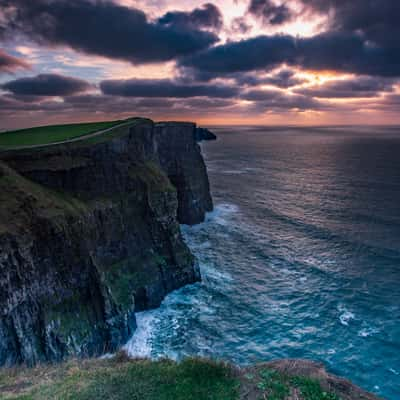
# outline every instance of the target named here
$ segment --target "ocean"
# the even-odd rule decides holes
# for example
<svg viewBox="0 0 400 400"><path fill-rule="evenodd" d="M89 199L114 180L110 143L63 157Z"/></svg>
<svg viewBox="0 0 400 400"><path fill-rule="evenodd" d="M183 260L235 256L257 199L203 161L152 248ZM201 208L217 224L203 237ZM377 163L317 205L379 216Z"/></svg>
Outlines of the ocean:
<svg viewBox="0 0 400 400"><path fill-rule="evenodd" d="M131 355L138 356L181 358L187 355L197 355L228 360L243 365L279 358L308 358L324 362L330 371L348 378L357 384L390 400L398 400L400 396L400 127L242 127L210 127L218 136L218 141L201 144L208 169L215 208L202 225L182 227L185 240L198 258L203 278L201 283L185 287L169 295L158 309L137 314L138 329L126 346Z"/></svg>

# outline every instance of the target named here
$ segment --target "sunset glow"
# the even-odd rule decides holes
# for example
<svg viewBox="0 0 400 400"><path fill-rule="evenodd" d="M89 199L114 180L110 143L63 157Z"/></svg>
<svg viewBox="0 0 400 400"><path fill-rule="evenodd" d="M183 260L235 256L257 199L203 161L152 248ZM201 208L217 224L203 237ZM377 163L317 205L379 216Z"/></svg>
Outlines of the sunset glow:
<svg viewBox="0 0 400 400"><path fill-rule="evenodd" d="M268 0L216 0L213 4L184 0L167 1L109 0L105 2L80 0L72 4L64 0L37 0L35 9L27 0L0 0L1 41L0 60L0 100L1 130L44 123L48 121L92 120L141 115L157 119L193 119L208 124L298 124L399 123L400 96L398 78L400 71L398 58L397 25L391 21L397 10L388 8L386 15L372 2L348 11L341 1L293 0L285 2ZM41 90L33 90L36 81L40 82ZM37 23L47 17L49 24Z"/></svg>

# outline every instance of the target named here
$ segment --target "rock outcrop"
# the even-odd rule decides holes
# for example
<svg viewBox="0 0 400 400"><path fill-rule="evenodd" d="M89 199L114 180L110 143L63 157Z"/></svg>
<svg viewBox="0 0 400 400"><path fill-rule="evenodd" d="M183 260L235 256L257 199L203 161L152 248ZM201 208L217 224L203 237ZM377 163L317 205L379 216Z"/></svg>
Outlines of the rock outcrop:
<svg viewBox="0 0 400 400"><path fill-rule="evenodd" d="M264 397L263 388L257 381L257 377L268 371L273 371L283 376L288 384L289 381L289 394L283 397L288 400L302 400L310 398L302 393L296 385L293 385L293 379L303 378L307 378L319 383L325 392L325 397L316 397L316 393L312 398L331 399L336 398L342 400L382 400L381 398L367 392L348 380L330 373L326 369L322 363L304 359L280 359L240 369L238 373L241 379L240 399L253 400L257 400ZM336 397L327 394L332 392Z"/></svg>
<svg viewBox="0 0 400 400"><path fill-rule="evenodd" d="M208 179L204 179L207 174L205 165L195 138L196 129L195 124L185 123L164 122L156 124L155 129L155 134L157 138L159 159L162 167L165 171L173 185L177 188L178 200L178 219L180 223L192 225L203 221L205 213L213 209L212 199L211 199ZM195 134L189 135L184 133L189 131Z"/></svg>
<svg viewBox="0 0 400 400"><path fill-rule="evenodd" d="M196 134L195 136L197 141L199 142L204 140L208 141L209 140L216 140L217 138L217 137L214 133L209 130L208 129L199 127L200 128L196 128Z"/></svg>
<svg viewBox="0 0 400 400"><path fill-rule="evenodd" d="M182 123L154 124L151 120L137 119L106 134L72 143L0 153L0 365L60 360L68 355L89 356L115 350L128 339L136 327L134 312L158 306L166 294L175 289L200 279L197 264L181 237L179 222L189 224L201 222L212 206L206 169L198 146L195 141L195 125Z"/></svg>

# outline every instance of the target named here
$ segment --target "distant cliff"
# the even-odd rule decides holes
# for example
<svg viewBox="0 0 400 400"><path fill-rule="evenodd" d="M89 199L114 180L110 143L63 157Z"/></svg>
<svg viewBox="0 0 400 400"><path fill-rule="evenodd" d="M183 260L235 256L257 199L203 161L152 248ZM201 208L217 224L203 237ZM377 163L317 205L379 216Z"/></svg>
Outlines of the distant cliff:
<svg viewBox="0 0 400 400"><path fill-rule="evenodd" d="M207 173L195 136L195 125L188 123L155 123L145 119L138 119L105 135L67 144L0 153L0 365L59 360L68 355L94 355L114 350L128 339L136 327L134 312L158 306L166 294L175 289L200 279L199 270L193 257L181 237L179 223L194 224L204 220L205 212L212 210Z"/></svg>
<svg viewBox="0 0 400 400"><path fill-rule="evenodd" d="M197 128L196 129L195 137L198 142L205 140L207 141L212 140L216 140L217 138L217 136L209 130L205 128L199 128L201 127Z"/></svg>

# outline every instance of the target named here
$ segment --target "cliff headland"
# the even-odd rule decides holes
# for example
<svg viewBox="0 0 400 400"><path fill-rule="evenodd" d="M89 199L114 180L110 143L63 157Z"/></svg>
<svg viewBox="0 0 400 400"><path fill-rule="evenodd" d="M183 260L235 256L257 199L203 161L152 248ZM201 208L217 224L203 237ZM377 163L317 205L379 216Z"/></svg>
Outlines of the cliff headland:
<svg viewBox="0 0 400 400"><path fill-rule="evenodd" d="M30 365L46 361L57 361L69 356L89 356L115 350L131 336L136 327L135 312L158 306L166 294L182 286L200 280L198 266L181 236L179 224L194 224L203 221L206 212L213 208L205 165L195 138L195 124L170 122L154 124L151 120L138 118L127 121L104 132L56 144L26 147L0 152L0 365L23 363Z"/></svg>

